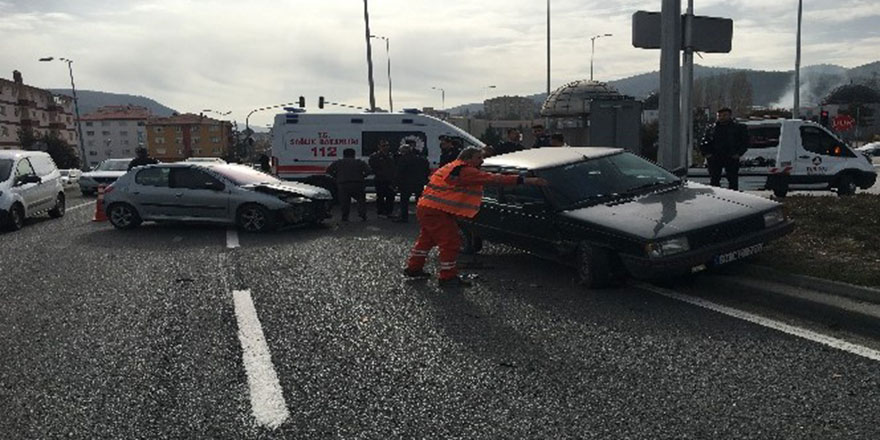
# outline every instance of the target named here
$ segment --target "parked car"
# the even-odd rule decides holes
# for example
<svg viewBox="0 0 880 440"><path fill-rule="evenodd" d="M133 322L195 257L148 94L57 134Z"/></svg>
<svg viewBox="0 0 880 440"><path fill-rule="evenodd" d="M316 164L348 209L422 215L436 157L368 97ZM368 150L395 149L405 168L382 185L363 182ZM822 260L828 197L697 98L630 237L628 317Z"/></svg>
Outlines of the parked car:
<svg viewBox="0 0 880 440"><path fill-rule="evenodd" d="M331 195L327 190L307 184L283 181L243 165L227 164L176 162L135 168L120 178L105 190L105 209L110 221L117 229L128 229L136 227L143 221L190 221L236 225L245 231L256 232L271 230L281 225L319 223L330 217Z"/></svg>
<svg viewBox="0 0 880 440"><path fill-rule="evenodd" d="M46 213L54 219L64 216L66 201L60 174L50 156L44 152L15 150L0 150L0 226L13 230L21 229L26 218Z"/></svg>
<svg viewBox="0 0 880 440"><path fill-rule="evenodd" d="M81 177L83 171L76 169L60 169L59 172L61 176L61 180L63 187L67 188L71 186L78 185L79 178Z"/></svg>
<svg viewBox="0 0 880 440"><path fill-rule="evenodd" d="M531 175L545 178L551 185L546 187L520 185L513 187L485 186L481 210L475 218L462 221L466 251L479 252L483 239L513 246L537 255L575 266L584 284L590 287L601 287L624 275L645 279L655 279L695 272L743 258L760 252L768 241L787 235L793 228L793 222L784 216L781 204L756 196L682 180L655 164L617 148L551 147L528 150L491 157L484 162L483 168L489 171Z"/></svg>
<svg viewBox="0 0 880 440"><path fill-rule="evenodd" d="M83 195L92 195L96 193L100 185L110 185L127 172L129 164L133 158L126 158L122 159L106 159L102 161L92 170L81 175L78 182Z"/></svg>
<svg viewBox="0 0 880 440"><path fill-rule="evenodd" d="M856 150L864 155L870 159L875 166L880 165L880 142L873 142L865 145L856 149Z"/></svg>
<svg viewBox="0 0 880 440"><path fill-rule="evenodd" d="M187 162L191 162L214 163L221 163L223 164L228 163L224 159L217 157L191 157L184 160Z"/></svg>

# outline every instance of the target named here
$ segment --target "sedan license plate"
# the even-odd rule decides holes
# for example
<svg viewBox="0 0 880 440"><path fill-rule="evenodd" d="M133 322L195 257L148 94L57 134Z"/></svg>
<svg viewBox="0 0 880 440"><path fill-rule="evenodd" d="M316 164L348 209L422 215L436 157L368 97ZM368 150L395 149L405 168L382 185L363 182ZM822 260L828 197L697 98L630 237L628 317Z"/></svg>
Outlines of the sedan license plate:
<svg viewBox="0 0 880 440"><path fill-rule="evenodd" d="M728 263L759 253L763 250L763 243L759 243L754 245L750 246L734 251L716 256L713 261L713 265L720 265Z"/></svg>

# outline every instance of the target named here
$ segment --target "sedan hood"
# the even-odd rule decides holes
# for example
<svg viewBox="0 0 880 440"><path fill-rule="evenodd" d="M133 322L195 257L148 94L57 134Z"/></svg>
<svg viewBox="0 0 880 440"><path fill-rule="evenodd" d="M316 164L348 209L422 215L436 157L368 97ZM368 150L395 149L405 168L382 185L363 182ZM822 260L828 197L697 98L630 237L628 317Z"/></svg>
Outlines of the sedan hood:
<svg viewBox="0 0 880 440"><path fill-rule="evenodd" d="M690 182L686 182L682 187L599 205L561 212L563 217L579 221L585 221L647 239L663 238L745 217L772 209L781 205L768 199L735 191Z"/></svg>
<svg viewBox="0 0 880 440"><path fill-rule="evenodd" d="M279 191L298 195L318 200L331 200L332 196L330 192L323 188L303 183L284 181L286 182L266 183L244 185L243 188L254 190L258 189Z"/></svg>
<svg viewBox="0 0 880 440"><path fill-rule="evenodd" d="M127 173L127 171L92 171L90 172L86 172L81 175L80 178L117 178Z"/></svg>

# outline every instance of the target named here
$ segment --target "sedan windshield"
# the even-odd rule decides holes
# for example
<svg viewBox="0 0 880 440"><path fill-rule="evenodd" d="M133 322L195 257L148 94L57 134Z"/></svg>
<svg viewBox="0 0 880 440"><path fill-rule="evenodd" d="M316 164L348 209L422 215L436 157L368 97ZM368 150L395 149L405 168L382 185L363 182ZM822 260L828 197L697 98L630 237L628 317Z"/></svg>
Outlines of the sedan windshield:
<svg viewBox="0 0 880 440"><path fill-rule="evenodd" d="M659 166L630 153L621 153L539 171L536 173L550 182L551 195L555 199L555 203L563 209L601 199L634 193L654 187L681 183L680 179Z"/></svg>
<svg viewBox="0 0 880 440"><path fill-rule="evenodd" d="M272 176L242 165L228 164L224 164L210 167L212 170L225 177L239 186L248 184L269 183L276 183L281 181L277 178Z"/></svg>
<svg viewBox="0 0 880 440"><path fill-rule="evenodd" d="M8 179L12 169L13 161L9 159L2 159L0 162L0 182L6 181Z"/></svg>
<svg viewBox="0 0 880 440"><path fill-rule="evenodd" d="M94 171L128 171L128 165L130 161L126 160L105 160L100 163Z"/></svg>

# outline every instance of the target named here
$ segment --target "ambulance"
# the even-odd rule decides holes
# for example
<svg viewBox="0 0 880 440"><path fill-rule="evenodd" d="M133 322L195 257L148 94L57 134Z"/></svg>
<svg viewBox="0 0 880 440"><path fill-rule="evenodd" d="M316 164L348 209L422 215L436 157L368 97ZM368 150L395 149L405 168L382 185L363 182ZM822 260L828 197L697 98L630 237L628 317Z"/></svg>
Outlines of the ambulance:
<svg viewBox="0 0 880 440"><path fill-rule="evenodd" d="M406 110L400 113L351 113L341 114L319 113L310 114L296 108L286 108L287 112L277 114L274 120L272 146L272 161L277 175L282 179L301 181L335 191L332 179L325 175L326 168L333 162L342 158L344 149L353 148L357 158L365 160L377 150L380 139L390 142L392 153L396 153L400 146L410 144L417 153L427 156L432 169L438 166L440 158L440 136L446 136L463 148L470 146L484 147L483 143L463 130L437 118L423 114L417 110Z"/></svg>
<svg viewBox="0 0 880 440"><path fill-rule="evenodd" d="M854 150L845 142L821 125L810 121L796 120L771 119L744 122L749 134L749 148L740 159L739 190L772 190L777 197L784 197L789 191L818 190L834 190L841 196L853 194L858 188L867 189L874 185L877 178L877 172L869 159ZM703 166L689 169L688 178L701 183L709 183L708 169ZM726 179L722 176L722 185L726 185Z"/></svg>

